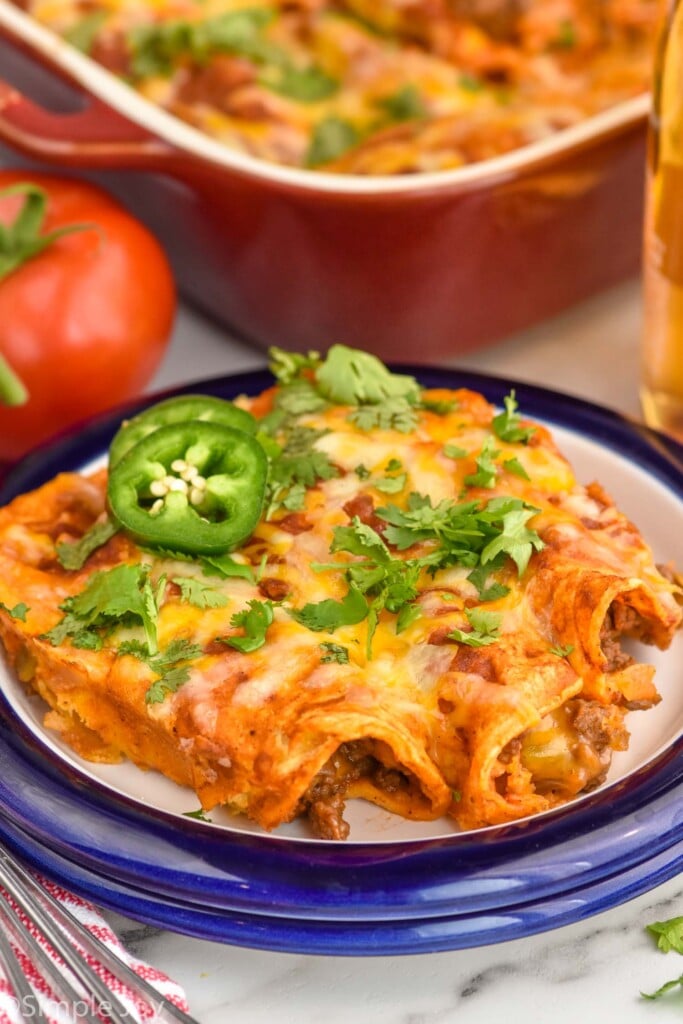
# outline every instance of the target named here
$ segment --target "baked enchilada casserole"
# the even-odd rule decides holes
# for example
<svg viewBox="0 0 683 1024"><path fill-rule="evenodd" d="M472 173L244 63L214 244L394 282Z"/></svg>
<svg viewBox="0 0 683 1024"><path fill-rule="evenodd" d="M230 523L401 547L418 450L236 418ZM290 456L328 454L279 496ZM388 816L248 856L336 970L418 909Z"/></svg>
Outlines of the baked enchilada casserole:
<svg viewBox="0 0 683 1024"><path fill-rule="evenodd" d="M664 0L284 0L266 3L255 0L21 0L20 6L155 103L212 136L241 151L276 163L357 174L396 174L452 168L491 157L533 142L648 89L655 25Z"/></svg>
<svg viewBox="0 0 683 1024"><path fill-rule="evenodd" d="M268 829L305 815L315 836L345 839L344 802L359 797L412 820L450 816L462 830L500 824L550 809L600 785L614 752L628 747L630 723L659 700L652 669L622 647L625 638L666 649L682 619L674 567L656 567L649 546L598 483L580 485L545 426L525 420L512 391L499 409L471 390L423 390L411 376L392 374L375 357L334 345L325 359L274 352L275 386L262 395L229 401L186 395L156 405L123 424L110 449L107 468L63 474L0 510L0 631L11 671L50 706L44 722L86 759L111 762L127 758L195 791L206 813L220 804Z"/></svg>

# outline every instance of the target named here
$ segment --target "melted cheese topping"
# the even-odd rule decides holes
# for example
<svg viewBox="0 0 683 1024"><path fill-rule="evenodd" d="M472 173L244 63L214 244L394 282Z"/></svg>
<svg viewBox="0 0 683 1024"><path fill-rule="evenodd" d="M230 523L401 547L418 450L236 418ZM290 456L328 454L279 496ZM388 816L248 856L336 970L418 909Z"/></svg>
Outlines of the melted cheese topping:
<svg viewBox="0 0 683 1024"><path fill-rule="evenodd" d="M339 801L354 793L412 818L451 814L464 829L503 822L553 806L600 782L612 752L627 743L623 720L629 708L649 706L658 699L650 666L633 663L617 646L620 634L667 646L681 617L674 584L661 577L646 543L597 485L581 486L545 428L536 424L522 443L507 442L495 435L494 410L481 396L465 391L424 393L424 398L451 402L450 411L421 410L414 430L359 430L346 407L328 407L299 421L317 432L312 450L327 454L335 474L308 487L296 512L276 504L233 558L253 568L253 580L213 576L205 564L146 553L118 533L75 572L61 568L55 554L55 542L79 536L104 512L106 476L63 475L0 511L0 625L10 660L23 680L43 696L52 709L48 721L86 756L114 759L125 756L143 766L152 766L197 792L205 809L222 803L270 828L306 811L326 836L341 836ZM399 623L398 609L380 607L373 635L369 614L361 621L318 630L296 617L306 606L343 601L349 591L348 572L368 559L333 547L336 527L371 528L380 539L387 527L385 506L407 509L411 494L428 495L432 506L470 502L481 509L494 499L512 496L527 504L527 527L539 541L522 571L506 553L493 563L482 595L467 561L418 571L408 624ZM53 645L43 635L62 620L64 598L81 592L95 573L128 562L145 564L155 590L161 589L157 626L160 651L181 640L196 646L183 681L159 700L147 699L160 672L147 660L121 650L122 640L144 641L144 630L129 621L103 635L100 650L77 648L68 637ZM256 602L269 603L274 613L261 647L243 654L228 643L244 630L233 618ZM426 534L401 551L386 536L387 551L398 564L438 553L440 540ZM177 580L192 576L224 599L219 607L199 607L184 597ZM492 615L496 628L477 637L473 611ZM477 483L472 481L486 453L495 469ZM264 415L270 400L263 397L239 403ZM29 607L25 623L7 612L21 601Z"/></svg>
<svg viewBox="0 0 683 1024"><path fill-rule="evenodd" d="M37 19L79 46L149 99L233 148L277 163L359 174L389 175L454 168L491 157L538 140L648 89L651 70L654 30L663 0L551 0L523 5L506 0L473 0L461 5L444 0L298 0L87 0L20 0ZM220 19L242 17L230 26Z"/></svg>

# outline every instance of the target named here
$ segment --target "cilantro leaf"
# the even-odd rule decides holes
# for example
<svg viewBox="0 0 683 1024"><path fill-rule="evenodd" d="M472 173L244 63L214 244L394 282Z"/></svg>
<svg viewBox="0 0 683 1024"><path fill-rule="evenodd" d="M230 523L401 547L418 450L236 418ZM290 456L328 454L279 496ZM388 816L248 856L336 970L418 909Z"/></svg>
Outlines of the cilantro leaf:
<svg viewBox="0 0 683 1024"><path fill-rule="evenodd" d="M453 444L445 444L441 452L448 458L456 460L466 457L469 453L468 450Z"/></svg>
<svg viewBox="0 0 683 1024"><path fill-rule="evenodd" d="M378 405L361 405L349 415L348 420L362 432L370 432L376 429L383 430L394 430L401 433L410 433L415 429L418 423L418 415L414 407L407 398L399 396L394 398L387 399Z"/></svg>
<svg viewBox="0 0 683 1024"><path fill-rule="evenodd" d="M652 993L641 992L642 997L649 1000L656 1000L671 990L679 986L683 987L683 974L678 977L665 983Z"/></svg>
<svg viewBox="0 0 683 1024"><path fill-rule="evenodd" d="M198 820L205 822L212 823L212 819L207 815L203 808L201 807L193 811L183 812L183 816L193 819Z"/></svg>
<svg viewBox="0 0 683 1024"><path fill-rule="evenodd" d="M488 645L495 642L499 638L502 621L502 614L477 608L464 610L466 617L471 627L470 633L459 629L453 629L447 636L471 647L479 647Z"/></svg>
<svg viewBox="0 0 683 1024"><path fill-rule="evenodd" d="M135 640L127 640L120 644L117 652L119 656L130 655L146 663L158 676L147 689L145 699L146 704L161 703L169 693L176 692L189 678L190 673L189 666L179 662L187 662L200 656L203 652L202 647L192 643L186 638L174 638L163 651L152 654L147 645Z"/></svg>
<svg viewBox="0 0 683 1024"><path fill-rule="evenodd" d="M418 383L412 376L393 374L376 356L342 345L332 345L324 362L315 373L318 388L322 395L334 403L342 405L376 405L392 399L401 398L413 405L419 400L420 390Z"/></svg>
<svg viewBox="0 0 683 1024"><path fill-rule="evenodd" d="M11 608L0 600L0 610L5 611L11 618L26 622L26 615L29 610L28 606L22 602L16 604Z"/></svg>
<svg viewBox="0 0 683 1024"><path fill-rule="evenodd" d="M273 91L303 103L312 103L327 98L337 92L339 87L339 82L326 73L323 69L315 65L300 68L287 62L268 67L259 77L259 82Z"/></svg>
<svg viewBox="0 0 683 1024"><path fill-rule="evenodd" d="M392 121L397 122L423 118L427 115L425 105L420 93L414 84L410 83L403 86L390 95L375 100L376 105L382 109Z"/></svg>
<svg viewBox="0 0 683 1024"><path fill-rule="evenodd" d="M171 668L152 683L145 693L145 702L148 704L162 703L167 695L171 693L175 693L189 679L190 671L186 665Z"/></svg>
<svg viewBox="0 0 683 1024"><path fill-rule="evenodd" d="M337 116L328 116L317 123L314 128L305 161L307 166L314 167L333 161L355 146L360 140L360 134L352 123Z"/></svg>
<svg viewBox="0 0 683 1024"><path fill-rule="evenodd" d="M533 507L513 507L502 513L500 520L500 533L485 546L481 553L481 562L485 564L492 561L499 553L504 552L512 558L516 565L520 576L525 572L532 553L543 548L544 544L537 532L528 528L526 524L539 510ZM504 508L509 499L497 499L503 503L500 507ZM495 505L496 499L489 503L489 510Z"/></svg>
<svg viewBox="0 0 683 1024"><path fill-rule="evenodd" d="M198 657L202 654L202 646L193 643L186 638L180 637L176 637L160 652L150 659L149 664L156 671L162 670L168 666L173 665L180 661L191 660Z"/></svg>
<svg viewBox="0 0 683 1024"><path fill-rule="evenodd" d="M358 624L366 618L369 610L367 601L357 586L351 585L347 594L342 601L327 599L317 603L309 603L298 609L289 609L289 615L296 621L310 630L316 632L334 632L338 627Z"/></svg>
<svg viewBox="0 0 683 1024"><path fill-rule="evenodd" d="M483 445L479 455L475 461L477 471L473 474L465 475L464 482L467 486L476 487L491 488L495 485L498 469L494 461L501 452L495 448L491 438L487 438Z"/></svg>
<svg viewBox="0 0 683 1024"><path fill-rule="evenodd" d="M385 564L391 560L391 555L386 545L376 530L361 521L358 516L354 516L349 526L338 526L333 529L333 538L330 548L331 553L342 551L355 555L370 558Z"/></svg>
<svg viewBox="0 0 683 1024"><path fill-rule="evenodd" d="M403 609L418 596L417 582L424 566L423 560L398 559L392 556L379 534L373 529L355 517L349 527L336 527L331 548L333 552L342 551L361 556L363 561L349 563L346 569L346 575L352 589L355 588L369 599L368 612L367 657L372 657L372 642L381 611L386 609L394 615L404 613L401 628L405 628L412 619L409 612Z"/></svg>
<svg viewBox="0 0 683 1024"><path fill-rule="evenodd" d="M196 22L176 20L136 26L127 33L127 42L131 52L131 71L136 78L171 74L177 56L187 56L199 63L204 62L210 52L225 52L242 56L259 63L282 60L281 51L267 42L261 33L273 17L273 12L263 8L248 8L222 14L216 17Z"/></svg>
<svg viewBox="0 0 683 1024"><path fill-rule="evenodd" d="M118 528L111 520L107 519L101 522L95 523L77 542L61 542L56 545L56 552L59 563L68 570L78 570L82 567L93 552L102 546L118 532Z"/></svg>
<svg viewBox="0 0 683 1024"><path fill-rule="evenodd" d="M345 646L329 642L323 642L319 645L325 652L321 658L321 663L328 663L349 664L349 654L348 650Z"/></svg>
<svg viewBox="0 0 683 1024"><path fill-rule="evenodd" d="M396 624L396 633L399 634L406 629L421 617L422 613L419 606L408 603L405 603L398 614Z"/></svg>
<svg viewBox="0 0 683 1024"><path fill-rule="evenodd" d="M536 431L536 427L522 427L514 389L504 399L504 410L493 418L492 427L494 434L501 440L506 442L527 444Z"/></svg>
<svg viewBox="0 0 683 1024"><path fill-rule="evenodd" d="M236 613L231 616L230 625L236 627L244 627L244 636L232 636L220 637L221 641L243 653L250 653L260 648L265 644L267 631L274 619L273 604L269 601L250 600L246 609Z"/></svg>
<svg viewBox="0 0 683 1024"><path fill-rule="evenodd" d="M326 453L315 448L315 442L324 435L325 431L303 426L293 426L286 434L283 445L275 456L271 458L267 495L267 510L265 518L270 519L281 508L292 510L303 509L306 489L315 485L317 481L330 479L339 475L339 470L331 461Z"/></svg>
<svg viewBox="0 0 683 1024"><path fill-rule="evenodd" d="M229 597L195 577L174 577L172 581L180 588L182 600L201 609L224 607L229 603Z"/></svg>
<svg viewBox="0 0 683 1024"><path fill-rule="evenodd" d="M577 42L577 29L575 24L571 19L567 18L562 20L559 25L557 34L555 38L551 43L551 47L563 50L573 49Z"/></svg>
<svg viewBox="0 0 683 1024"><path fill-rule="evenodd" d="M158 612L155 598L146 567L134 564L121 564L109 570L95 573L90 579L83 591L67 599L60 607L66 614L62 620L43 637L56 647L68 637L74 638L82 647L84 643L83 631L89 632L102 630L107 631L131 620L137 620L142 624L150 652L155 653L157 649L157 638L156 633Z"/></svg>
<svg viewBox="0 0 683 1024"><path fill-rule="evenodd" d="M557 645L550 647L550 652L558 657L563 658L567 657L574 651L574 644L568 644L565 646ZM683 921L683 919L679 920ZM683 952L682 948L681 952Z"/></svg>
<svg viewBox="0 0 683 1024"><path fill-rule="evenodd" d="M455 399L434 399L423 396L419 400L419 408L429 411L437 415L442 416L448 415L453 411L458 408L459 402Z"/></svg>
<svg viewBox="0 0 683 1024"><path fill-rule="evenodd" d="M522 479L529 480L531 479L521 462L516 457L503 461L503 465L506 470Z"/></svg>
<svg viewBox="0 0 683 1024"><path fill-rule="evenodd" d="M328 407L328 402L319 394L312 381L306 378L297 378L285 385L281 385L274 400L274 407L277 411L282 412L291 417L295 417L320 411Z"/></svg>
<svg viewBox="0 0 683 1024"><path fill-rule="evenodd" d="M480 602L488 602L493 601L505 596L510 592L508 587L496 581L488 586L488 580L494 568L499 568L499 565L490 563L486 565L480 564L468 574L467 578L477 589Z"/></svg>
<svg viewBox="0 0 683 1024"><path fill-rule="evenodd" d="M394 494L398 493L404 489L407 481L407 474L404 472L394 476L386 476L382 478L377 478L372 481L372 486L383 493L390 494Z"/></svg>
<svg viewBox="0 0 683 1024"><path fill-rule="evenodd" d="M150 654L147 644L137 639L127 639L118 644L117 652L118 656L129 655L143 661L148 661Z"/></svg>
<svg viewBox="0 0 683 1024"><path fill-rule="evenodd" d="M107 10L99 10L80 18L63 33L64 39L77 49L84 53L89 54L98 35L107 20L108 14Z"/></svg>
<svg viewBox="0 0 683 1024"><path fill-rule="evenodd" d="M676 917L660 922L656 922L646 925L646 930L651 934L657 938L657 946L661 951L666 953L673 950L683 956L683 917Z"/></svg>
<svg viewBox="0 0 683 1024"><path fill-rule="evenodd" d="M309 351L306 355L289 351L273 346L267 351L270 358L269 368L271 372L281 384L285 385L300 377L301 373L306 370L315 369L320 365L321 360L319 354L314 351Z"/></svg>
<svg viewBox="0 0 683 1024"><path fill-rule="evenodd" d="M209 576L219 576L225 578L243 578L250 582L254 582L254 572L252 566L246 563L242 563L235 560L229 555L216 555L212 556L203 556L200 562L203 572Z"/></svg>

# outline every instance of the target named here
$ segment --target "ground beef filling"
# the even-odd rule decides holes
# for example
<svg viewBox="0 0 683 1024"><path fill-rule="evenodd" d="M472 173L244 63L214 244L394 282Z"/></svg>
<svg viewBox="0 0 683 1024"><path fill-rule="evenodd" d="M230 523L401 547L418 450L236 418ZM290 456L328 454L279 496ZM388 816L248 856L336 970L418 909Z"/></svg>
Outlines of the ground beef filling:
<svg viewBox="0 0 683 1024"><path fill-rule="evenodd" d="M299 812L308 816L313 832L318 838L338 840L347 839L350 827L343 817L347 792L352 783L361 778L368 778L379 789L387 793L394 793L411 785L411 780L406 774L394 768L389 768L375 756L375 742L371 740L356 740L342 744L316 775L301 801Z"/></svg>
<svg viewBox="0 0 683 1024"><path fill-rule="evenodd" d="M497 791L506 796L513 792L520 775L524 774L526 785L530 780L538 794L564 801L584 792L589 792L603 782L609 769L614 751L628 749L628 733L623 723L623 711L616 706L575 698L542 719L540 723L509 743L501 752L498 760L501 770L496 780Z"/></svg>
<svg viewBox="0 0 683 1024"><path fill-rule="evenodd" d="M649 632L648 624L637 611L630 606L621 602L614 602L610 607L603 623L600 636L601 648L606 660L605 671L610 672L618 671L632 664L634 659L621 648L621 641L623 637L627 637L640 640L646 643L652 643L653 639Z"/></svg>

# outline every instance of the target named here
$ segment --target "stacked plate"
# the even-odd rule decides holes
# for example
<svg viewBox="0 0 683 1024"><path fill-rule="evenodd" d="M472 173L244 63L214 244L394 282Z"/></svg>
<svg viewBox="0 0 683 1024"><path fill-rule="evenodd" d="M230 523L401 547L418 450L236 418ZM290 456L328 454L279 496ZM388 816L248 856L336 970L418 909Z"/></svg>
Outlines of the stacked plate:
<svg viewBox="0 0 683 1024"><path fill-rule="evenodd" d="M448 822L408 823L357 802L351 814L351 841L342 844L310 839L293 828L268 836L226 816L212 824L185 816L196 806L196 797L153 773L142 773L132 765L94 766L80 760L42 727L42 708L4 670L0 720L0 833L9 846L47 875L100 904L146 922L206 938L266 949L335 954L380 954L434 951L498 942L565 924L625 901L675 875L683 865L683 689L680 685L681 636L668 652L647 652L646 660L655 661L662 703L642 716L631 715L631 750L616 756L606 785L564 808L509 825L459 835ZM683 450L673 442L587 403L518 383L516 396L525 415L547 422L582 480L598 479L638 525L661 559L683 565L683 535L671 529L683 512ZM1 503L61 471L80 468L102 457L121 418L129 409L89 424L85 430L27 459L0 488ZM512 382L469 374L413 370L425 386L471 387L500 404ZM229 397L259 391L271 382L267 374L250 374L193 384L185 390Z"/></svg>

